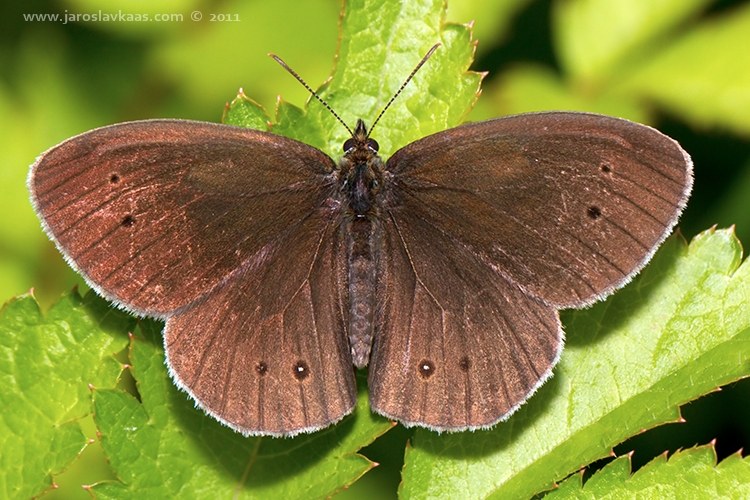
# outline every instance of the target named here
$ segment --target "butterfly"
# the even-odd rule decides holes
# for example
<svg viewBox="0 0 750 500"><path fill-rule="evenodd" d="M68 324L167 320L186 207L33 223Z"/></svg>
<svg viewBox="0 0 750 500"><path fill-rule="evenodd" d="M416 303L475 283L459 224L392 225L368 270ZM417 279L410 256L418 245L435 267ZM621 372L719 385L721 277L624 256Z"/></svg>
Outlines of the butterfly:
<svg viewBox="0 0 750 500"><path fill-rule="evenodd" d="M313 146L264 131L186 120L144 120L98 128L67 140L41 155L31 169L28 184L42 226L68 261L100 295L136 314L165 320L164 341L170 376L210 415L245 435L289 436L322 429L349 414L356 404L355 367L368 366L369 404L374 411L404 424L445 431L487 428L508 417L550 376L564 345L558 309L586 307L627 283L647 262L672 229L688 199L692 184L692 163L687 153L673 140L654 129L622 119L587 113L547 112L512 116L459 126L407 144L383 162L364 122L359 120L338 162Z"/></svg>

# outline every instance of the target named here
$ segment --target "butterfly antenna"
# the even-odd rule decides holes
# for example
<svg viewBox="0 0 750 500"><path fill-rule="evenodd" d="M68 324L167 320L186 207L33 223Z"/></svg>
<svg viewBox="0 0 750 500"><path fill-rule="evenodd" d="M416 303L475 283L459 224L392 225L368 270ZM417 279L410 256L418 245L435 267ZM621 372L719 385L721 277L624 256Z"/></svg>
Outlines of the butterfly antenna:
<svg viewBox="0 0 750 500"><path fill-rule="evenodd" d="M415 75L441 44L437 43L431 48L417 65L406 79L401 86L384 107L372 124L368 133L368 139L373 129L385 112Z"/></svg>
<svg viewBox="0 0 750 500"><path fill-rule="evenodd" d="M280 58L274 54L271 53L268 55L274 59L303 85L311 94L314 97L324 105L346 129L353 138L354 134L348 126L330 106L307 84L303 79Z"/></svg>

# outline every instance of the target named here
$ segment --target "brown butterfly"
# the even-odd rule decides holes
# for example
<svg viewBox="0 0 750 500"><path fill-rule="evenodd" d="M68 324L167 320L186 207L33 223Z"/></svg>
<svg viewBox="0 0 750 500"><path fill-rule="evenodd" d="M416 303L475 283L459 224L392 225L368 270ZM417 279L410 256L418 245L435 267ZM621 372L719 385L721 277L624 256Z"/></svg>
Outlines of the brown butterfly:
<svg viewBox="0 0 750 500"><path fill-rule="evenodd" d="M551 112L513 116L460 126L408 144L383 162L362 120L358 122L338 164L314 147L269 132L184 120L147 120L104 127L73 137L45 152L31 168L28 183L36 213L66 259L99 294L134 313L166 320L164 339L171 376L207 413L246 435L290 435L322 429L351 412L357 399L353 366L369 366L370 405L374 411L405 424L451 431L486 428L510 416L550 375L564 345L558 309L587 306L625 284L643 267L674 226L692 187L692 161L675 141L653 129L621 119L585 113Z"/></svg>

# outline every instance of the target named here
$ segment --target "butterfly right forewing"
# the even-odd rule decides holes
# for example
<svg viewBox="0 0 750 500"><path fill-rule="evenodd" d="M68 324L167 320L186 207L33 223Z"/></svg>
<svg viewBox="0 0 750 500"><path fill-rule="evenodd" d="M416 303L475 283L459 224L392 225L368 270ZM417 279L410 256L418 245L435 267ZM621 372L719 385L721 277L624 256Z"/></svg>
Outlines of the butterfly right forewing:
<svg viewBox="0 0 750 500"><path fill-rule="evenodd" d="M140 314L164 317L207 293L277 236L280 231L308 216L330 196L330 174L336 166L330 158L311 146L269 133L237 127L181 120L146 120L95 129L68 140L44 153L33 167L28 181L35 207L47 231L73 266L104 296Z"/></svg>

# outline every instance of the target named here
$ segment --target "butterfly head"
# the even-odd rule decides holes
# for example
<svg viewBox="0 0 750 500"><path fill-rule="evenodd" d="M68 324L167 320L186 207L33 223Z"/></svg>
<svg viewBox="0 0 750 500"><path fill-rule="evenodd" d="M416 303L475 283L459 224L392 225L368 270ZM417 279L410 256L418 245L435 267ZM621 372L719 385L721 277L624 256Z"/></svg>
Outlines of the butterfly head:
<svg viewBox="0 0 750 500"><path fill-rule="evenodd" d="M379 147L378 143L373 139L369 138L367 128L363 120L359 118L355 130L352 134L352 137L344 142L343 149L346 156L356 157L360 157L364 160L369 156L377 154Z"/></svg>

